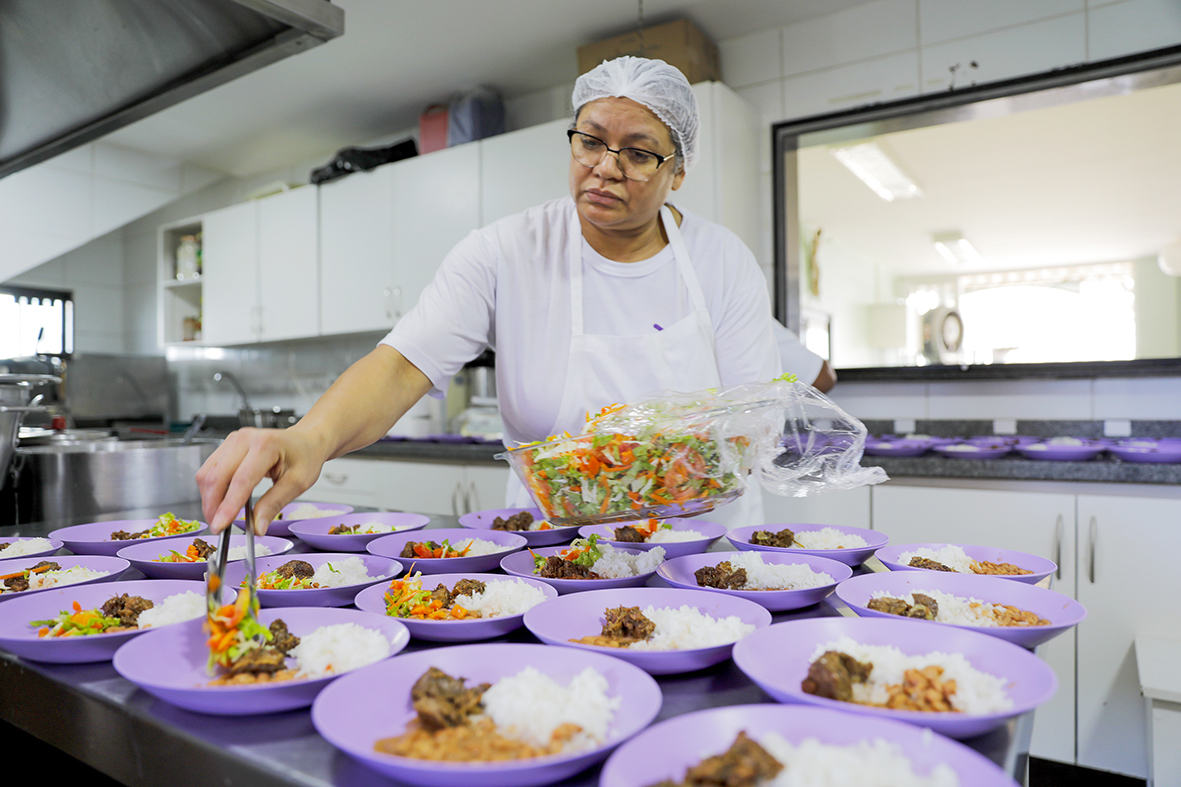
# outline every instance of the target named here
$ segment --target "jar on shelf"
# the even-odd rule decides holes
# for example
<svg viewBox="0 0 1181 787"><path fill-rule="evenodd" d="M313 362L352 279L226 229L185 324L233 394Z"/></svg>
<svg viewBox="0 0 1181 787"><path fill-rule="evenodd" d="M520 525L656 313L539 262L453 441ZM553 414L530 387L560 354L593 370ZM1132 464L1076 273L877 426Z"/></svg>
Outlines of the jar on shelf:
<svg viewBox="0 0 1181 787"><path fill-rule="evenodd" d="M176 250L176 268L175 275L178 280L189 280L200 277L201 244L199 235L186 235L181 237Z"/></svg>

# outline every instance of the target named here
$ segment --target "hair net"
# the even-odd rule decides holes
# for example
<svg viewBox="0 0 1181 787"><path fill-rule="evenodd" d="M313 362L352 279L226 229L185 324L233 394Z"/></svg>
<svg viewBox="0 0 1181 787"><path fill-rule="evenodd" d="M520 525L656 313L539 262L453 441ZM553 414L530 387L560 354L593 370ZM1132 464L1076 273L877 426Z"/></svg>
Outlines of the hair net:
<svg viewBox="0 0 1181 787"><path fill-rule="evenodd" d="M630 99L647 107L669 128L683 155L683 166L687 172L696 161L699 124L698 107L694 91L681 71L661 60L624 56L602 63L577 79L571 100L576 113L587 102L606 97L621 97Z"/></svg>

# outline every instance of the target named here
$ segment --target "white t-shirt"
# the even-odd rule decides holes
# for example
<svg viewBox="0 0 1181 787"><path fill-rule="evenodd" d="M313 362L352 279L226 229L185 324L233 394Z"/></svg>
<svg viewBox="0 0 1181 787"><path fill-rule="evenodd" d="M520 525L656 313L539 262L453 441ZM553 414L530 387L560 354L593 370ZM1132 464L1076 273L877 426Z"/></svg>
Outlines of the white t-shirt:
<svg viewBox="0 0 1181 787"><path fill-rule="evenodd" d="M795 375L800 382L811 384L815 381L821 370L825 359L821 356L807 349L796 334L776 320L773 325L776 340L782 363L783 371Z"/></svg>
<svg viewBox="0 0 1181 787"><path fill-rule="evenodd" d="M438 396L464 364L491 346L496 352L497 389L507 445L538 440L563 431L577 431L582 424L555 425L566 380L571 334L567 239L575 204L566 196L501 220L471 233L450 252L415 306L382 341L400 352L429 378ZM723 386L769 379L781 374L765 278L751 252L734 233L684 210L680 229L706 299L715 334L715 353ZM639 335L688 316L693 309L669 246L650 259L631 263L612 262L595 252L583 241L585 331L592 334Z"/></svg>

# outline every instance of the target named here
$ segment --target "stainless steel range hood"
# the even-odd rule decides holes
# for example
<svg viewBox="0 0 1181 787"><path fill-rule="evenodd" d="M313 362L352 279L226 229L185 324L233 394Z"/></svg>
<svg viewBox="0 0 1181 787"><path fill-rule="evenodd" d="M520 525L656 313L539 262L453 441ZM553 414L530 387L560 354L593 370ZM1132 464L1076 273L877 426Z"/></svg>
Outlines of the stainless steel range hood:
<svg viewBox="0 0 1181 787"><path fill-rule="evenodd" d="M325 0L37 0L0 0L0 178L29 167L252 71L325 42L343 33L344 12Z"/></svg>

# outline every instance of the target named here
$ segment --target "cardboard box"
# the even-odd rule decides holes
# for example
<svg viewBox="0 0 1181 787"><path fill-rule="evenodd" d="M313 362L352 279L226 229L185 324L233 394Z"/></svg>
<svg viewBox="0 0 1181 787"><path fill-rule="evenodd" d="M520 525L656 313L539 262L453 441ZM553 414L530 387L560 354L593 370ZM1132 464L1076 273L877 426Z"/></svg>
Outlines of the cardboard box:
<svg viewBox="0 0 1181 787"><path fill-rule="evenodd" d="M707 81L721 81L720 61L716 45L695 25L687 20L677 20L620 35L578 48L579 74L585 73L604 61L627 55L659 59L681 70L691 84Z"/></svg>

